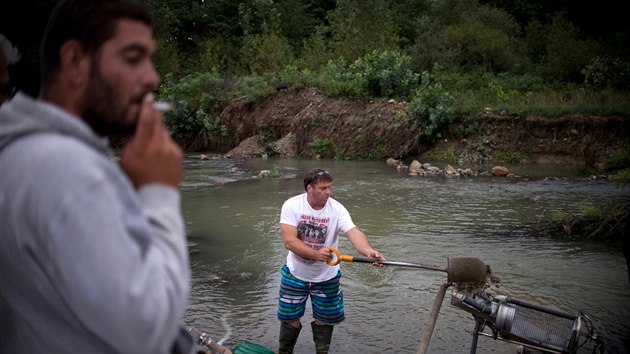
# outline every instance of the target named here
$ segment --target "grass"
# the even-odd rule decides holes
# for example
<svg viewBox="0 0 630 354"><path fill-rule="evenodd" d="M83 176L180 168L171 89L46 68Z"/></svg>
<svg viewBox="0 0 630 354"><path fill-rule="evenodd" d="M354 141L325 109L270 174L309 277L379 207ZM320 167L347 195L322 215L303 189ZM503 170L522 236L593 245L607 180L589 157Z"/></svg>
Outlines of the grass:
<svg viewBox="0 0 630 354"><path fill-rule="evenodd" d="M465 116L475 116L487 112L517 116L532 115L537 115L549 117L557 117L569 115L630 116L630 92L624 91L601 90L599 91L581 88L557 88L523 93L512 96L506 100L490 94L482 90L451 93L455 98L455 110L458 115Z"/></svg>

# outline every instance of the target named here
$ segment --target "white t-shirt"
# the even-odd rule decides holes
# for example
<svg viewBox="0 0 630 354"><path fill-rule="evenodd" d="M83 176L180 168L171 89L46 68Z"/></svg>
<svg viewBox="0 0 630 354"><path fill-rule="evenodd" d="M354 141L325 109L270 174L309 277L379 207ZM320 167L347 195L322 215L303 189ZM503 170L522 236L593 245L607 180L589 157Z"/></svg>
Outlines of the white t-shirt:
<svg viewBox="0 0 630 354"><path fill-rule="evenodd" d="M348 211L342 204L330 197L323 209L317 210L313 209L308 202L306 192L286 200L281 209L280 223L297 227L297 237L310 247L316 249L332 246L338 248L339 232L345 233L355 227ZM293 276L308 282L320 282L328 280L336 276L340 265L330 266L326 263L303 258L289 250L287 258L287 265Z"/></svg>

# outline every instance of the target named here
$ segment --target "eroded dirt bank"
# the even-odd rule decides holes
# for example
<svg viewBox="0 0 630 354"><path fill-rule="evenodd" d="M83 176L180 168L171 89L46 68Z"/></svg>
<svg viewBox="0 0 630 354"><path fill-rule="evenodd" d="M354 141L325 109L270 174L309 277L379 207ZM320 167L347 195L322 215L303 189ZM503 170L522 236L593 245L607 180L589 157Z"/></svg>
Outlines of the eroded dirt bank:
<svg viewBox="0 0 630 354"><path fill-rule="evenodd" d="M262 154L312 158L319 155L323 158L384 159L391 157L398 159L409 159L453 155L462 163L487 162L495 160L499 155L518 153L522 162L586 165L592 167L600 167L612 151L620 147L630 136L630 117L569 116L554 118L532 116L516 117L489 115L473 119L458 118L444 137L431 146L425 145L418 141L420 131L408 109L407 103L392 100L356 102L329 98L313 88L292 88L274 93L255 106L236 100L222 112L221 121L228 129L229 136L219 141L204 137L188 146L190 150L210 150L234 156L254 157Z"/></svg>

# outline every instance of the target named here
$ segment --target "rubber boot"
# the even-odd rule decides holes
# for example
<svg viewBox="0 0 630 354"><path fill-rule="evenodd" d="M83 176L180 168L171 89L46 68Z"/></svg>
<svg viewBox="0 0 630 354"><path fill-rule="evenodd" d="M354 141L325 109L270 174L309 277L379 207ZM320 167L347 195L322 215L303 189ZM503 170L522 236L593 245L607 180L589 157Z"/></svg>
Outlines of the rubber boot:
<svg viewBox="0 0 630 354"><path fill-rule="evenodd" d="M329 350L330 345L334 326L330 325L317 325L314 320L311 324L313 335L313 339L315 343L316 350L316 354L327 354Z"/></svg>
<svg viewBox="0 0 630 354"><path fill-rule="evenodd" d="M279 337L279 347L278 354L292 354L293 350L302 327L300 323L300 328L295 328L284 322L281 322L280 332Z"/></svg>

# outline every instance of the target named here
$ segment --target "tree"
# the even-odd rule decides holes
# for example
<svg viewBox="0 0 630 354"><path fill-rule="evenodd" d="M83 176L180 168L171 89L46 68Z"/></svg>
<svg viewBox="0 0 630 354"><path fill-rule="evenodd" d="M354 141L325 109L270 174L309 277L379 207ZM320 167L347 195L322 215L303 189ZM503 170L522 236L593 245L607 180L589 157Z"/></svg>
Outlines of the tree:
<svg viewBox="0 0 630 354"><path fill-rule="evenodd" d="M391 11L386 0L340 0L337 4L337 8L329 14L330 27L332 36L331 47L333 53L349 62L353 61L375 50L398 50L398 38Z"/></svg>

